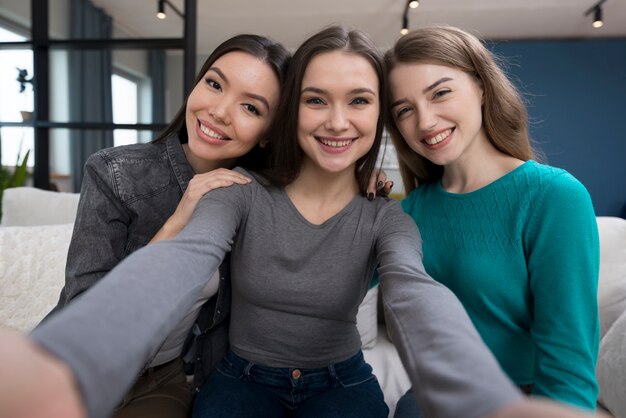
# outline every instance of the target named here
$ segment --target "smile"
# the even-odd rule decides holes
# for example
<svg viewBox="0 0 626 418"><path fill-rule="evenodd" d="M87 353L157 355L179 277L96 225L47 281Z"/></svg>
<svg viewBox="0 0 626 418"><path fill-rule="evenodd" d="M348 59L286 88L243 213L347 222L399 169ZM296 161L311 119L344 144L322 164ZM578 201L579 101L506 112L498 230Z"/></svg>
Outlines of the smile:
<svg viewBox="0 0 626 418"><path fill-rule="evenodd" d="M316 137L317 140L323 144L329 147L336 148L340 148L345 147L349 145L354 141L353 139L339 140L333 140L328 138L320 137Z"/></svg>
<svg viewBox="0 0 626 418"><path fill-rule="evenodd" d="M229 140L231 139L211 129L199 122L199 127L201 131L209 137L214 139L223 140Z"/></svg>
<svg viewBox="0 0 626 418"><path fill-rule="evenodd" d="M428 138L424 138L424 142L429 145L434 145L443 141L444 140L452 133L453 129L448 129L432 137Z"/></svg>

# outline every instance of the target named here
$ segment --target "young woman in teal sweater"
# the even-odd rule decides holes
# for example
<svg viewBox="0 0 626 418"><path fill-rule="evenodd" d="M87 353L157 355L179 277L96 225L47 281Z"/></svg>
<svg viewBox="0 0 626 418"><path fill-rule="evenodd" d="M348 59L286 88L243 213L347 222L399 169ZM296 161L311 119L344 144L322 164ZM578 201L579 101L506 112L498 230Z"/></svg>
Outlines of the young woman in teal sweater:
<svg viewBox="0 0 626 418"><path fill-rule="evenodd" d="M416 221L424 242L424 265L430 275L451 289L462 302L478 331L509 377L527 393L540 395L592 410L595 406L598 389L595 377L599 325L597 299L599 260L598 234L592 202L585 187L566 171L536 162L528 134L527 113L521 97L496 63L494 57L476 37L453 27L440 26L418 29L401 38L386 55L391 102L388 114L389 129L398 152L402 177L407 195L402 207ZM405 396L399 403L396 417L419 416L415 397Z"/></svg>

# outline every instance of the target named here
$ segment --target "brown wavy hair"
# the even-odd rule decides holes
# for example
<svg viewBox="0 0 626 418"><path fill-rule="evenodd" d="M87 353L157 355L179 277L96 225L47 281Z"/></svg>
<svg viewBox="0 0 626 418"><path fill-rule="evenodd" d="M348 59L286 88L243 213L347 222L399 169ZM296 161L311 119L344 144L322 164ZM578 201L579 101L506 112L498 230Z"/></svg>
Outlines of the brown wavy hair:
<svg viewBox="0 0 626 418"><path fill-rule="evenodd" d="M496 56L490 52L478 38L456 27L441 25L421 28L412 31L398 40L393 48L385 53L385 64L388 75L398 63L426 63L446 66L463 71L479 79L484 92L483 125L487 138L497 150L524 161L535 158L528 131L528 116L526 107L521 95L499 65ZM387 128L398 153L400 170L406 194L422 183L440 179L443 174L443 167L432 163L412 150L403 138L396 125L391 110L387 106L386 117Z"/></svg>
<svg viewBox="0 0 626 418"><path fill-rule="evenodd" d="M384 111L386 96L385 73L382 55L371 39L364 32L357 30L349 30L342 26L330 26L313 35L302 44L294 54L288 71L278 111L279 117L271 136L270 143L271 148L270 169L264 172L268 180L279 187L283 187L294 181L300 172L304 156L304 152L300 147L297 140L298 117L303 77L309 63L316 56L327 52L342 51L362 57L370 63L376 72L379 82L379 99L380 109L374 143L369 152L356 162L355 175L361 192L365 194L369 179L375 167L384 127Z"/></svg>

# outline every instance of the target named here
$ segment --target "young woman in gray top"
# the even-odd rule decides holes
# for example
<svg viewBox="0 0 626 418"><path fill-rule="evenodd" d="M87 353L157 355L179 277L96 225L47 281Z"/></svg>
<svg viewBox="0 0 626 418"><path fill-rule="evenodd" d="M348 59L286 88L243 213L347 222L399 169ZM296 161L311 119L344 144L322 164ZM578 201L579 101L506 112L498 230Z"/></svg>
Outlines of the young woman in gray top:
<svg viewBox="0 0 626 418"><path fill-rule="evenodd" d="M379 388L362 358L355 317L374 270L378 264L384 305L391 333L422 403L431 417L495 417L583 416L524 399L514 385L506 378L472 326L460 303L446 288L432 280L423 270L419 232L396 202L378 199L371 203L361 195L375 163L382 130L381 108L385 97L383 68L377 51L362 33L331 27L313 36L296 52L286 84L282 126L272 139L274 169L247 185L215 190L203 197L186 228L176 238L146 247L124 261L93 289L32 333L37 346L14 336L5 344L7 355L19 365L35 364L45 381L34 388L38 399L47 401L49 417L53 406L80 417L82 401L90 417L107 416L142 364L198 298L208 279L206 272L215 270L227 252L232 249L233 310L231 324L231 352L214 375L233 389L221 392L216 409L202 398L198 401L212 413L229 407L228 416L235 416L239 402L254 406L240 413L303 416L384 416L386 411ZM5 404L25 412L23 384ZM32 404L32 418L43 412ZM234 376L235 367L243 367L243 375ZM34 372L24 369L26 382ZM270 373L279 384L268 381ZM294 389L286 394L285 383Z"/></svg>
<svg viewBox="0 0 626 418"><path fill-rule="evenodd" d="M264 167L268 159L259 144L265 141L278 104L280 89L290 55L283 46L267 38L255 35L238 35L220 44L202 66L193 89L168 127L152 143L124 146L101 150L90 157L86 164L77 216L66 265L66 282L53 313L62 308L98 281L128 255L149 243L173 237L184 227L202 195L213 188L250 183L250 178L228 169L236 165L252 169ZM188 417L192 394L180 361L181 350L205 300L214 296L209 303L204 304L196 332L200 335L194 347L206 353L195 366L197 386L228 350L227 323L230 297L227 262L219 271L221 280L213 280L202 290L204 298L197 301L163 343L154 358L150 359L132 389L127 392L114 417L119 418L143 415L168 418Z"/></svg>

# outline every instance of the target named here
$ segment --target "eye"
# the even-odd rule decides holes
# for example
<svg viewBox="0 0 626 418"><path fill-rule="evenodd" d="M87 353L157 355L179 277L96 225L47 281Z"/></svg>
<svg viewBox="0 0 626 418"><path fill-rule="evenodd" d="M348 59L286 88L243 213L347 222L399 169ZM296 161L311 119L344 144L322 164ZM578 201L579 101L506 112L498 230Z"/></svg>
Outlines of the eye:
<svg viewBox="0 0 626 418"><path fill-rule="evenodd" d="M446 89L437 91L433 94L433 98L436 99L441 98L445 96L452 91Z"/></svg>
<svg viewBox="0 0 626 418"><path fill-rule="evenodd" d="M410 107L402 107L398 109L395 114L395 117L399 119L400 118L404 115L408 113L411 109Z"/></svg>
<svg viewBox="0 0 626 418"><path fill-rule="evenodd" d="M260 111L257 108L257 107L251 104L243 104L243 107L249 112L259 116L261 115Z"/></svg>
<svg viewBox="0 0 626 418"><path fill-rule="evenodd" d="M210 78L207 78L205 81L210 87L216 90L220 90L221 92L221 85L216 81Z"/></svg>
<svg viewBox="0 0 626 418"><path fill-rule="evenodd" d="M370 103L369 99L362 97L357 97L351 101L351 104L359 105L363 105L368 104Z"/></svg>
<svg viewBox="0 0 626 418"><path fill-rule="evenodd" d="M326 103L320 98L318 97L310 97L305 99L305 103L307 104L314 105L322 105Z"/></svg>

